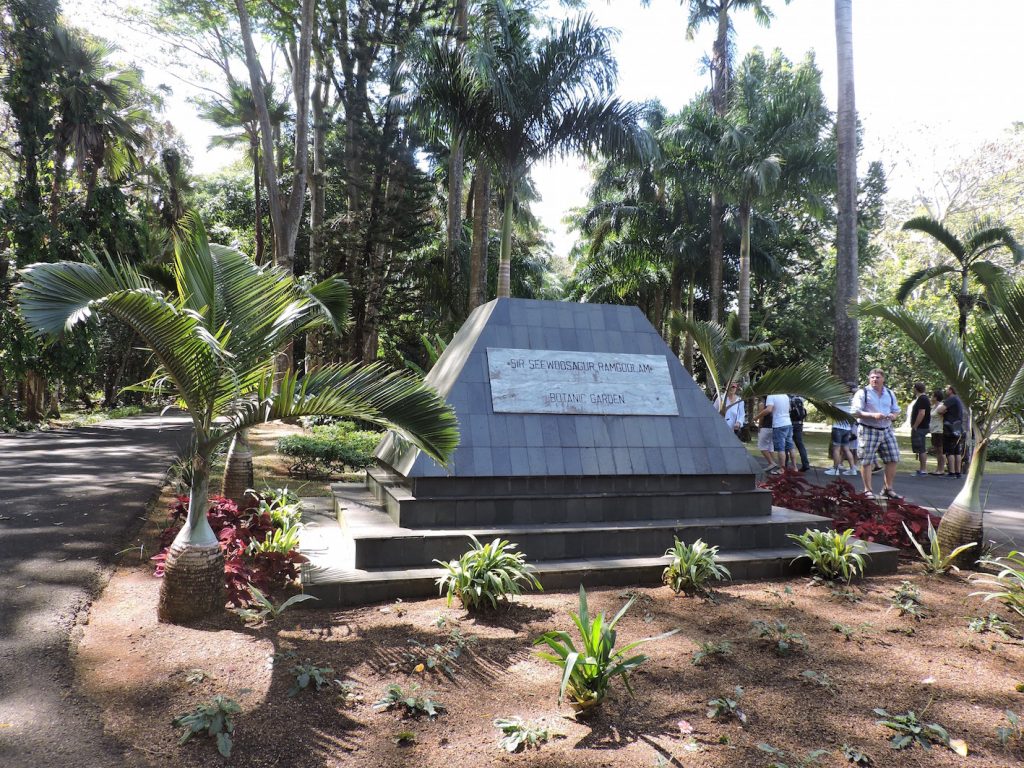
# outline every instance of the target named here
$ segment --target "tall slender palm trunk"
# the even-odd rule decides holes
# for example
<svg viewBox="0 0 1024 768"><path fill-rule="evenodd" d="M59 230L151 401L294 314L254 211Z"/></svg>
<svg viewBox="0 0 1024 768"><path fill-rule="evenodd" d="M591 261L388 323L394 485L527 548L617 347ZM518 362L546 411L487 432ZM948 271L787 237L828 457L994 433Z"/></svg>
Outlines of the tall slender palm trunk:
<svg viewBox="0 0 1024 768"><path fill-rule="evenodd" d="M738 315L740 330L740 338L746 342L750 337L750 290L751 274L750 251L750 229L751 207L749 203L743 202L739 208L739 222L741 233Z"/></svg>
<svg viewBox="0 0 1024 768"><path fill-rule="evenodd" d="M473 230L470 260L470 279L468 311L470 312L486 301L490 198L490 169L482 157L478 160L473 185Z"/></svg>
<svg viewBox="0 0 1024 768"><path fill-rule="evenodd" d="M498 298L510 298L510 271L512 236L513 199L511 189L506 189L501 238L500 258L498 268L498 277L496 294Z"/></svg>

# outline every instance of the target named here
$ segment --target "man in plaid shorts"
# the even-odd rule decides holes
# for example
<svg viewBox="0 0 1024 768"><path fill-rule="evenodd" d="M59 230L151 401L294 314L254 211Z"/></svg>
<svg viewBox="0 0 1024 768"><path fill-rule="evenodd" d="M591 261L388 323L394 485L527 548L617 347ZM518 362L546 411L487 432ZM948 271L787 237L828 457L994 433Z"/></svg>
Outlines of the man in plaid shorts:
<svg viewBox="0 0 1024 768"><path fill-rule="evenodd" d="M872 476L872 467L875 455L879 454L884 465L884 486L880 496L887 499L903 499L892 489L899 460L899 450L893 427L894 421L902 419L902 413L892 390L884 386L885 374L880 368L870 370L868 386L857 390L852 401L852 413L857 417L860 448L860 470L866 497L873 499Z"/></svg>

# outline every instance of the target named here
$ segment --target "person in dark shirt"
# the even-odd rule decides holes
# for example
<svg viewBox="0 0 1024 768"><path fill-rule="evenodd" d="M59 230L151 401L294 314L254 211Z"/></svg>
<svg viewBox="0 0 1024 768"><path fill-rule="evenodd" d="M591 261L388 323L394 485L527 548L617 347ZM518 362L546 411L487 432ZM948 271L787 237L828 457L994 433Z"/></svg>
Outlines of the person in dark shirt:
<svg viewBox="0 0 1024 768"><path fill-rule="evenodd" d="M917 456L919 460L919 469L914 473L918 476L927 476L927 439L929 431L931 412L931 405L923 382L916 382L913 387L915 398L911 412L911 440L912 450Z"/></svg>
<svg viewBox="0 0 1024 768"><path fill-rule="evenodd" d="M943 415L943 449L946 457L947 477L961 478L962 456L964 445L964 419L965 411L964 406L955 389L952 385L947 385L945 393L946 397L936 410Z"/></svg>

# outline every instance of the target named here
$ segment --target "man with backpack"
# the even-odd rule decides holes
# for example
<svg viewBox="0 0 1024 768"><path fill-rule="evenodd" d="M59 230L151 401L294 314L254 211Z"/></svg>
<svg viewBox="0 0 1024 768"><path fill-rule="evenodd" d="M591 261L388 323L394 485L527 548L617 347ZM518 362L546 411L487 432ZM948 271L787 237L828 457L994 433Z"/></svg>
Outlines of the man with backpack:
<svg viewBox="0 0 1024 768"><path fill-rule="evenodd" d="M899 460L899 450L893 426L894 422L902 418L902 412L892 390L884 386L885 374L880 368L873 368L869 374L869 385L860 389L855 393L852 403L852 412L858 423L858 437L861 448L859 460L865 496L874 500L872 481L872 467L876 454L880 456L884 466L884 484L881 496L886 499L901 500L901 496L895 492L893 485Z"/></svg>
<svg viewBox="0 0 1024 768"><path fill-rule="evenodd" d="M803 428L807 413L803 398L797 395L789 395L790 407L790 419L792 424L793 436L792 435L793 442L800 455L801 463L799 467L800 472L807 472L811 467L803 438Z"/></svg>
<svg viewBox="0 0 1024 768"><path fill-rule="evenodd" d="M946 458L947 477L954 477L959 479L961 475L965 436L965 407L952 385L947 385L945 393L946 397L936 408L937 412L943 416L943 451Z"/></svg>

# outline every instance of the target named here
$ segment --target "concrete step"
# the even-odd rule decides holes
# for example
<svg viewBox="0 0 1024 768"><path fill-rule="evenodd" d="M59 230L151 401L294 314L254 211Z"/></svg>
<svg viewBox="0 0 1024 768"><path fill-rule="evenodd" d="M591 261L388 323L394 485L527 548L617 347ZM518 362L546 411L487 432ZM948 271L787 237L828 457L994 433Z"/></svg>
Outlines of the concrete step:
<svg viewBox="0 0 1024 768"><path fill-rule="evenodd" d="M763 489L738 491L583 493L558 493L539 495L484 495L459 498L417 498L403 485L379 485L371 492L356 484L338 484L333 487L339 509L351 502L367 505L371 499L387 512L394 522L404 528L456 528L488 526L511 520L518 524L573 523L695 518L713 515L722 518L740 517L770 513L771 494Z"/></svg>
<svg viewBox="0 0 1024 768"><path fill-rule="evenodd" d="M780 547L789 543L785 535L828 524L825 518L775 507L770 514L727 518L654 519L605 522L551 523L540 525L513 525L505 524L460 528L413 529L397 526L380 506L363 496L360 504L352 498L339 514L339 526L351 540L354 551L354 567L362 569L385 568L411 568L428 566L435 560L447 560L458 557L468 548L469 534L484 542L498 537L516 543L531 561L568 559L586 557L660 556L678 538L689 543L699 538L723 549L750 549Z"/></svg>
<svg viewBox="0 0 1024 768"><path fill-rule="evenodd" d="M440 595L436 581L444 572L441 568L363 569L354 567L354 548L351 540L335 528L333 544L321 539L319 548L302 549L311 561L302 568L303 591L318 598L317 607L328 608L387 601L399 598L433 597ZM661 583L662 573L669 559L664 557L588 557L534 562L535 574L546 589L575 590L579 585L598 586L651 585ZM720 561L730 570L733 580L779 578L807 573L810 569L806 559L792 562L800 553L798 546L790 545L770 548L720 552ZM874 575L895 573L898 560L898 550L868 543L867 573Z"/></svg>

